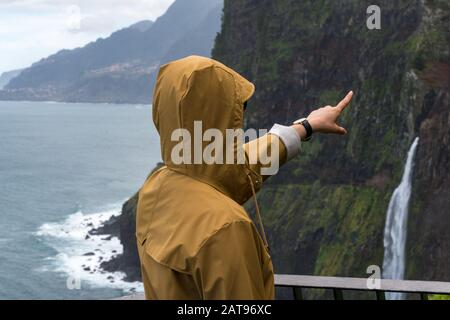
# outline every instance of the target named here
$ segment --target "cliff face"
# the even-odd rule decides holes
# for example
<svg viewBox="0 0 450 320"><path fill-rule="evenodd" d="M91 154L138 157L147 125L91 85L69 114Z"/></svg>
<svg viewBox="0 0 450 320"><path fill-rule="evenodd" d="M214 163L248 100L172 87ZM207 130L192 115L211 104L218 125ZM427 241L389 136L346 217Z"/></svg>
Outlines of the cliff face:
<svg viewBox="0 0 450 320"><path fill-rule="evenodd" d="M122 214L117 217L113 217L105 223L103 227L93 231L93 233L100 234L110 234L118 237L123 247L123 253L114 257L110 261L105 261L100 265L104 270L112 272L117 271L123 271L126 275L126 280L132 282L137 281L141 281L141 273L135 233L136 229L136 214L138 198L138 192L125 202L122 207ZM163 163L158 163L148 176L163 166Z"/></svg>
<svg viewBox="0 0 450 320"><path fill-rule="evenodd" d="M407 246L407 279L450 280L449 255L450 237L448 230L450 226L449 99L450 58L449 47L449 1L378 1L381 11L381 30L369 30L366 26L368 1L294 0L225 0L222 30L216 39L213 57L238 70L255 83L257 90L247 109L247 127L268 128L275 122L287 124L319 106L336 103L350 88L356 92L354 100L343 116L342 123L350 132L346 137L316 136L303 146L302 154L284 167L264 185L258 196L261 206L277 273L355 276L366 277L366 267L373 264L383 266L383 235L386 212L391 194L400 181L407 151L416 135L420 138L414 173ZM246 207L252 212L252 205Z"/></svg>
<svg viewBox="0 0 450 320"><path fill-rule="evenodd" d="M270 127L273 122L287 123L308 113L312 108L326 104L334 104L351 88L357 94L341 121L350 133L345 138L320 136L303 145L303 154L283 168L278 176L272 178L259 194L273 252L276 272L325 275L366 276L366 269L370 264L383 265L383 231L387 206L393 190L399 183L408 149L415 135L420 137L414 181L407 248L407 277L417 279L450 280L449 257L449 197L449 82L449 4L445 1L378 1L381 11L381 30L369 30L366 25L368 1L306 1L282 0L272 1L239 0L225 2L222 32L217 36L213 57L239 70L255 83L257 90L248 110L248 127Z"/></svg>
<svg viewBox="0 0 450 320"><path fill-rule="evenodd" d="M122 205L122 213L120 216L111 218L103 227L98 230L95 230L95 233L104 234L111 234L115 236L118 236L124 248L123 254L117 256L108 261L103 262L101 266L104 270L112 272L120 270L126 274L126 280L131 282L136 281L141 281L141 273L139 260L139 256L137 250L137 244L135 234L135 219L138 197L138 193L137 193Z"/></svg>

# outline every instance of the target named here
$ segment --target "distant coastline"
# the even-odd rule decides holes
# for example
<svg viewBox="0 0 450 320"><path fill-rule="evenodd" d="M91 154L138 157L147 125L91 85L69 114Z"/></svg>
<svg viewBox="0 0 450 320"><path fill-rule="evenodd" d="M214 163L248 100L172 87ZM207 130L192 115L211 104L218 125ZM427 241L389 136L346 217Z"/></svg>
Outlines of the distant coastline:
<svg viewBox="0 0 450 320"><path fill-rule="evenodd" d="M57 104L66 104L70 105L83 104L107 105L123 105L123 106L127 105L134 106L151 107L152 103L147 104L141 103L137 103L115 102L82 102L70 101L66 101L38 100L1 100L0 98L0 103L6 103L10 102L17 103L36 103Z"/></svg>
<svg viewBox="0 0 450 320"><path fill-rule="evenodd" d="M189 1L174 1L167 11L153 23L145 20L114 32L108 37L98 39L82 47L70 50L64 49L57 52L36 62L13 77L4 81L4 87L0 85L0 100L19 101L23 100L92 103L133 104L147 104L152 101L153 89L160 66L170 61L193 55L210 56L216 35L220 30L223 0L193 0Z"/></svg>

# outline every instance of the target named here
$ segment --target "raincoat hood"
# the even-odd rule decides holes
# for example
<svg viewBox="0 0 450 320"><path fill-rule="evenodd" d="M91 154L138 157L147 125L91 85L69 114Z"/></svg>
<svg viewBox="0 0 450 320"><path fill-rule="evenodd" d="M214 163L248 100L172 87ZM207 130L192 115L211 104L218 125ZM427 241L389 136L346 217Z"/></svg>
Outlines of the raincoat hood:
<svg viewBox="0 0 450 320"><path fill-rule="evenodd" d="M197 56L189 56L189 57L171 62L161 67L158 76L153 97L153 120L160 136L162 159L167 167L208 184L214 187L240 204L244 203L251 195L251 189L248 177L258 186L262 180L260 175L254 171L246 164L225 164L226 136L226 129L242 129L243 123L243 104L254 94L255 88L253 84L233 70L219 62L208 58ZM218 129L223 135L223 154L224 164L206 164L202 158L200 164L194 164L194 139L201 139L202 153L206 146L212 142L202 140L203 133L209 129ZM172 158L172 150L181 140L172 141L172 133L177 129L186 129L191 135L191 163L176 164ZM194 121L201 121L202 132L194 132ZM234 159L237 159L238 146L235 140L234 145Z"/></svg>

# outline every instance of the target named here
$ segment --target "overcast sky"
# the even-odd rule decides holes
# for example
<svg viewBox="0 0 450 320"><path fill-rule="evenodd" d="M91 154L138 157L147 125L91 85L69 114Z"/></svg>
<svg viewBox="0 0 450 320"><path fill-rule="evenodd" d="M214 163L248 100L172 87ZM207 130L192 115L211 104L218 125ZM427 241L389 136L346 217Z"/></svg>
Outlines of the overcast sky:
<svg viewBox="0 0 450 320"><path fill-rule="evenodd" d="M33 63L63 48L69 49L81 46L100 37L104 37L121 28L142 20L154 20L162 14L174 0L0 0L0 74L5 71L27 67Z"/></svg>

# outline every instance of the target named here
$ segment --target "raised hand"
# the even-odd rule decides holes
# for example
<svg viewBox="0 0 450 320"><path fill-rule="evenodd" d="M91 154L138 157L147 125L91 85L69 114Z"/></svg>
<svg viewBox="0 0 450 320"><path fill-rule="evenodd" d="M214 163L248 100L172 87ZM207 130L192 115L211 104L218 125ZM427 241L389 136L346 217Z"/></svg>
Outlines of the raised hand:
<svg viewBox="0 0 450 320"><path fill-rule="evenodd" d="M319 132L324 133L339 134L343 135L347 133L346 129L338 125L337 121L343 110L347 107L351 100L353 96L353 91L350 91L343 100L339 102L336 106L326 106L318 109L311 112L307 119L310 124L312 128L314 133Z"/></svg>

